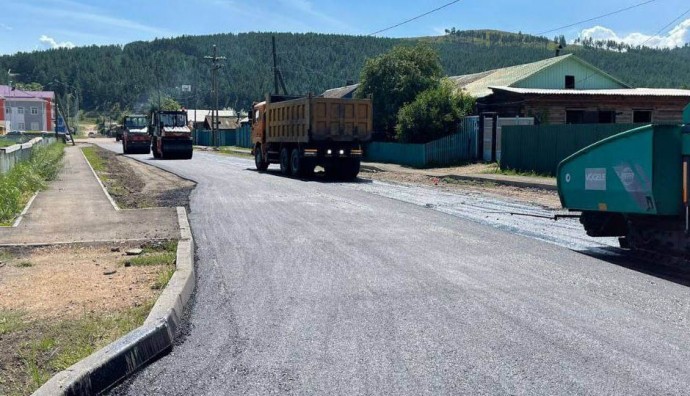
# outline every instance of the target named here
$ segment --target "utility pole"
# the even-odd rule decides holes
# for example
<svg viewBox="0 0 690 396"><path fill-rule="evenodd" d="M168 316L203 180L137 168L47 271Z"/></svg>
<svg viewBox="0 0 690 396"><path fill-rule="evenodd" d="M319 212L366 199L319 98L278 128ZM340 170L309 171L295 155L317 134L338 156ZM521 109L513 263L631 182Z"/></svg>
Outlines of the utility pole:
<svg viewBox="0 0 690 396"><path fill-rule="evenodd" d="M212 61L212 65L211 69L212 75L212 92L215 97L215 105L213 110L212 108L212 115L211 119L212 123L212 143L214 146L218 146L218 135L217 137L219 119L218 116L219 99L218 98L218 79L217 72L222 66L219 62L226 59L226 57L219 57L217 54L217 49L216 45L213 45L213 56L205 56L204 58Z"/></svg>
<svg viewBox="0 0 690 396"><path fill-rule="evenodd" d="M275 36L272 36L272 50L273 62L274 84L274 92L277 96L279 93L279 83L283 90L283 94L287 96L288 95L281 71L278 69L277 64L276 46L275 41Z"/></svg>

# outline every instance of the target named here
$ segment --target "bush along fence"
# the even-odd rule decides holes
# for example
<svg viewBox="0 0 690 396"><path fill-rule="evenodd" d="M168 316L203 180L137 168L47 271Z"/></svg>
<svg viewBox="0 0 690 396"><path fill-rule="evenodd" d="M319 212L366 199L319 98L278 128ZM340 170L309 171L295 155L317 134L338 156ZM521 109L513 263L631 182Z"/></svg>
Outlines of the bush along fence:
<svg viewBox="0 0 690 396"><path fill-rule="evenodd" d="M600 140L639 126L634 124L578 124L576 125L507 126L503 127L501 139L502 152L500 163L500 168L521 171L555 175L558 164L564 159L578 151Z"/></svg>
<svg viewBox="0 0 690 396"><path fill-rule="evenodd" d="M475 160L478 156L478 117L467 117L460 124L456 133L425 144L413 144L382 142L373 142L366 145L365 150L365 161L391 163L414 167L442 166L455 164Z"/></svg>
<svg viewBox="0 0 690 396"><path fill-rule="evenodd" d="M250 126L246 125L234 130L218 131L218 140L217 146L235 146L247 148L251 148L251 130ZM214 146L212 131L208 130L197 129L192 132L193 140L193 145L208 146Z"/></svg>
<svg viewBox="0 0 690 396"><path fill-rule="evenodd" d="M12 145L5 147L0 147L0 174L4 174L8 172L17 164L22 161L29 160L34 149L38 147L48 145L56 141L55 137L38 137L33 139L32 139L25 143Z"/></svg>
<svg viewBox="0 0 690 396"><path fill-rule="evenodd" d="M47 144L49 139L44 139L42 144L33 144L28 158L18 162L7 172L0 175L0 225L7 225L11 222L34 193L46 187L48 181L55 179L60 169L64 151L64 145L57 143Z"/></svg>

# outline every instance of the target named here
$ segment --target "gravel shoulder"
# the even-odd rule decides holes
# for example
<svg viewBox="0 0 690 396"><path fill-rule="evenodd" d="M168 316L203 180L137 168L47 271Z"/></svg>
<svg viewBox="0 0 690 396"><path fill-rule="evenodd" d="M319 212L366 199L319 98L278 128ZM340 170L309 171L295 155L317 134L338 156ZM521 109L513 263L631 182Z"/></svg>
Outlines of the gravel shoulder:
<svg viewBox="0 0 690 396"><path fill-rule="evenodd" d="M446 192L480 193L495 197L502 197L526 203L538 205L545 208L557 210L562 208L558 195L556 191L536 188L520 187L502 185L489 181L458 180L446 177L429 176L426 172L399 172L387 170L383 171L366 168L360 172L359 178L367 180L374 180L393 183L431 187ZM484 168L483 164L477 164L471 168L462 167L468 174L476 173Z"/></svg>

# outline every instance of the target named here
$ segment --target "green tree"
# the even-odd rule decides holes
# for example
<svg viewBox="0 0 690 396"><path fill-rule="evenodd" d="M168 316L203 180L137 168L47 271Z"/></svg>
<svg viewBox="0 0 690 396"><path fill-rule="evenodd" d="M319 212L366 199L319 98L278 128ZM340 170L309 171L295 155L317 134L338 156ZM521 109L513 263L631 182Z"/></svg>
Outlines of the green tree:
<svg viewBox="0 0 690 396"><path fill-rule="evenodd" d="M459 120L464 116L471 113L475 103L474 97L458 92L456 86L449 79L443 79L439 85L424 91L418 95L414 101L403 106L398 112L396 129L398 140L407 143L425 143L455 133L458 127Z"/></svg>
<svg viewBox="0 0 690 396"><path fill-rule="evenodd" d="M14 88L19 89L25 91L42 91L44 86L40 84L36 82L26 83L25 83L18 82L14 84Z"/></svg>
<svg viewBox="0 0 690 396"><path fill-rule="evenodd" d="M356 96L362 98L372 95L374 110L374 130L386 132L390 138L394 135L397 113L403 105L412 101L421 92L438 85L443 72L438 53L428 45L421 43L414 46L398 46L380 56L367 60L361 72L360 81Z"/></svg>
<svg viewBox="0 0 690 396"><path fill-rule="evenodd" d="M160 106L157 98L151 98L149 102L149 112L160 110L165 111L173 111L180 110L182 107L174 98L167 96L161 98L160 102Z"/></svg>

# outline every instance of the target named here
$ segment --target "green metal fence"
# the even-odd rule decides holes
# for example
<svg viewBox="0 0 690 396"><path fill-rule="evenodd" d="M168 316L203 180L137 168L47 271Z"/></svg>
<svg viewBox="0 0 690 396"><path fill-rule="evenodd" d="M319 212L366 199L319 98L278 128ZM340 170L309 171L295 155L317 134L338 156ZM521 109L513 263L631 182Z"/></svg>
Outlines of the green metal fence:
<svg viewBox="0 0 690 396"><path fill-rule="evenodd" d="M415 167L444 166L477 159L478 117L468 117L458 126L458 133L424 144L412 144L377 142L369 143L365 148L365 160L373 162L392 163Z"/></svg>
<svg viewBox="0 0 690 396"><path fill-rule="evenodd" d="M251 128L249 125L245 125L237 130L236 141L235 145L239 147L248 148L252 148L251 135Z"/></svg>
<svg viewBox="0 0 690 396"><path fill-rule="evenodd" d="M220 146L236 146L248 148L251 148L251 128L247 125L235 130L218 132L219 141L217 145ZM212 146L213 144L212 132L209 130L204 130L198 129L192 131L193 143L194 145L207 146Z"/></svg>
<svg viewBox="0 0 690 396"><path fill-rule="evenodd" d="M513 126L504 126L502 130L501 145L502 149L500 165L501 169L508 169L554 175L558 165L562 160L583 148L605 138L639 126L632 124L581 124L577 125Z"/></svg>

